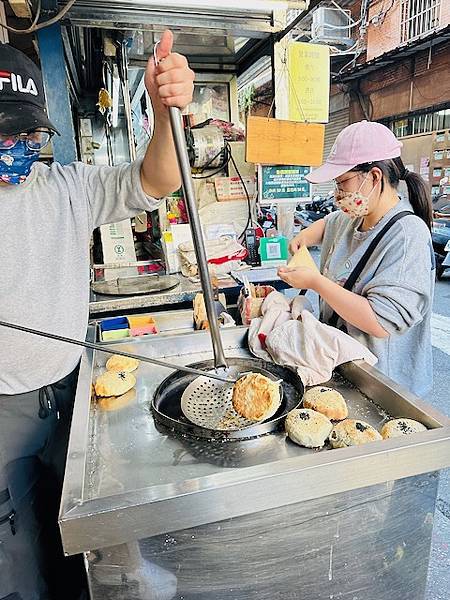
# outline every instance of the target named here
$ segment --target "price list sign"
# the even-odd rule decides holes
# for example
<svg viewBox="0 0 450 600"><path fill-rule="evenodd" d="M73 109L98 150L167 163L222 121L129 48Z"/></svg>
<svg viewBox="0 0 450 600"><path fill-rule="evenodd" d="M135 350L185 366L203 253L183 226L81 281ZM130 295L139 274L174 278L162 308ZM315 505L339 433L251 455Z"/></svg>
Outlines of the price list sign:
<svg viewBox="0 0 450 600"><path fill-rule="evenodd" d="M280 165L281 166L265 165L260 165L258 169L258 178L259 200L261 204L286 203L297 203L311 198L311 184L304 178L312 169L308 166Z"/></svg>

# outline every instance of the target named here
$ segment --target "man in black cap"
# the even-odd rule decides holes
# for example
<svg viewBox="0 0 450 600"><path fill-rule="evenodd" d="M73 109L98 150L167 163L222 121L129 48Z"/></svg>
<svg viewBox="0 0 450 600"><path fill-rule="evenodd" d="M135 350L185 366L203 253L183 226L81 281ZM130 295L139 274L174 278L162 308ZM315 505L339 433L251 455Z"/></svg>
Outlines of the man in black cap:
<svg viewBox="0 0 450 600"><path fill-rule="evenodd" d="M8 45L0 45L0 220L1 226L0 257L0 320L78 339L84 339L88 320L89 284L89 243L93 229L105 223L117 222L156 207L159 199L180 187L180 180L167 106L183 107L191 102L194 76L184 57L172 52L173 35L167 30L158 46L159 66L149 61L145 81L155 112L155 132L143 160L114 167L99 167L76 163L65 166L55 163L48 167L37 161L40 151L57 131L46 115L41 72L26 56ZM83 585L77 565L63 557L57 527L57 516L80 352L79 348L0 327L0 600L68 600L81 598Z"/></svg>

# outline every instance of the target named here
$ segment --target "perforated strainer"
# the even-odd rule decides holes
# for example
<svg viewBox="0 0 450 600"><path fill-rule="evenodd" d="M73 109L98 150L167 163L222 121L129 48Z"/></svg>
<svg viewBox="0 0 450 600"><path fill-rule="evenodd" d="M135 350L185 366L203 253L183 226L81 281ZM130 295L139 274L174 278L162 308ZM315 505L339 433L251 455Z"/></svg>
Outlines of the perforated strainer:
<svg viewBox="0 0 450 600"><path fill-rule="evenodd" d="M220 431L228 431L241 429L255 424L255 422L240 416L234 409L232 404L233 390L233 383L228 384L208 377L207 373L205 376L195 378L185 389L181 398L181 409L186 418L196 425L209 429ZM251 371L243 372L236 366L232 366L224 370L219 370L220 374L232 380L238 377L242 377ZM252 367L251 372L258 372L275 382L280 383L279 379L266 370ZM282 389L280 385L280 403L272 412L265 415L261 421L269 419L277 412L282 400Z"/></svg>
<svg viewBox="0 0 450 600"><path fill-rule="evenodd" d="M268 377L273 381L281 381L281 405L276 414L262 422L253 422L249 425L243 426L241 421L236 427L232 422L227 429L216 429L217 419L211 427L206 426L205 413L201 412L202 420L196 425L197 418L192 414L188 417L182 409L182 398L185 393L185 400L188 396L186 392L197 376L180 371L174 372L160 383L153 397L151 408L157 427L166 434L177 432L184 435L211 440L229 441L234 440L244 440L260 436L277 430L281 427L285 417L290 411L299 406L303 393L303 385L297 373L289 369L251 357L228 357L231 373L237 373L253 372L260 373ZM188 367L202 370L206 376L214 367L214 360L206 361L192 364ZM206 409L210 411L209 400Z"/></svg>
<svg viewBox="0 0 450 600"><path fill-rule="evenodd" d="M174 142L182 180L185 201L191 229L193 243L197 260L198 271L202 287L212 344L215 370L211 372L217 376L218 369L224 370L231 378L235 380L248 373L248 369L244 371L235 368L233 374L228 360L225 356L221 338L208 265L208 261L202 234L200 219L198 213L185 136L182 123L180 111L174 107L170 107L169 112ZM221 384L217 385L205 375L197 378L189 384L182 394L181 407L183 414L194 424L209 429L223 431L234 430L244 428L254 423L241 418L234 410L232 406L233 385ZM158 64L157 44L154 50L155 64ZM270 373L264 372L263 375L270 377Z"/></svg>

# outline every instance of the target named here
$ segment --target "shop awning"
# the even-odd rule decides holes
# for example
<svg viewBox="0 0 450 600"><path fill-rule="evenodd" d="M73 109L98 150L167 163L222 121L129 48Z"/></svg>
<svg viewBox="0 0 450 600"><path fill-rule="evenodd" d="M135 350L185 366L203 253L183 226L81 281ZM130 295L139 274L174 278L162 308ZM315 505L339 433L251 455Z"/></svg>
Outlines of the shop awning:
<svg viewBox="0 0 450 600"><path fill-rule="evenodd" d="M187 56L193 68L201 68L214 72L235 72L242 58L248 55L256 44L268 40L271 35L283 31L285 25L284 14L289 9L305 10L310 2L303 0L228 0L214 3L208 0L164 0L95 0L78 0L70 10L65 19L73 27L77 28L129 31L140 31L143 35L143 48L137 53L134 48L129 55L130 63L138 66L144 65L153 48L154 43L164 29L169 28L175 33L175 50ZM66 2L59 2L61 8Z"/></svg>
<svg viewBox="0 0 450 600"><path fill-rule="evenodd" d="M189 0L185 3L178 0L168 0L164 2L152 0L88 0L78 0L69 12L68 16L73 25L114 29L118 28L160 31L169 25L173 28L180 27L185 31L189 30L194 31L199 29L252 38L260 38L282 30L282 23L277 24L273 10L284 9L294 4L300 9L305 7L306 3L302 1L288 3L283 0L228 0L224 2L211 3L204 0Z"/></svg>

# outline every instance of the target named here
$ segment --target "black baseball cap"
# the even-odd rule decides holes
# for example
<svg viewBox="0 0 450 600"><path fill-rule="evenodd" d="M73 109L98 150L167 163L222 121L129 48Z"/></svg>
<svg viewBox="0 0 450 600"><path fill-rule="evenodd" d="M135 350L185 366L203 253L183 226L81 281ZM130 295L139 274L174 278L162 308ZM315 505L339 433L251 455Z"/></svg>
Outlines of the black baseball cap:
<svg viewBox="0 0 450 600"><path fill-rule="evenodd" d="M59 134L56 128L50 121L46 113L46 107L42 77L40 70L33 61L20 51L7 44L0 44L0 133L9 135L27 132L40 127L45 127Z"/></svg>

